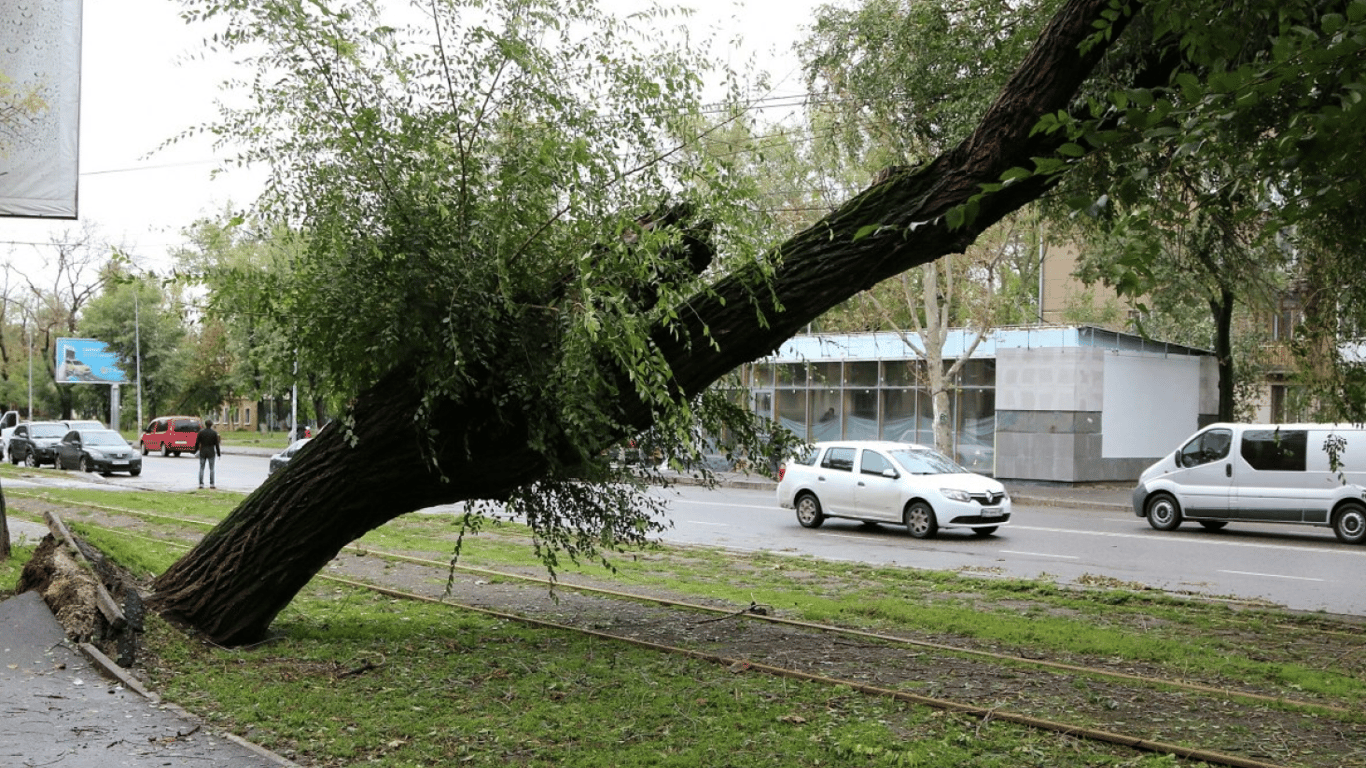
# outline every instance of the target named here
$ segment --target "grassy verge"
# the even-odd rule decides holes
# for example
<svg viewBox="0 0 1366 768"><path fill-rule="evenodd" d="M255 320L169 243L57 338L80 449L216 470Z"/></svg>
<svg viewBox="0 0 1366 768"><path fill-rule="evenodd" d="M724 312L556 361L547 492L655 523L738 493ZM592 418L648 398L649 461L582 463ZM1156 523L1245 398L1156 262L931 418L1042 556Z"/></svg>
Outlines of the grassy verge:
<svg viewBox="0 0 1366 768"><path fill-rule="evenodd" d="M440 765L772 765L1155 766L1175 763L1001 724L980 722L827 687L751 675L563 632L536 629L440 607L396 601L317 580L274 623L280 637L257 648L229 650L202 645L154 621L147 637L148 675L165 697L259 743L311 765L435 766ZM760 602L788 616L1037 656L1142 666L1175 678L1209 680L1331 702L1360 702L1366 693L1366 640L1358 628L1325 616L1299 615L1216 601L1196 601L1107 584L1084 590L989 576L820 562L776 555L733 555L705 549L663 547L616 556L616 572L564 563L560 578L738 605ZM45 499L71 505L72 526L137 574L159 573L238 500L234 495L44 491ZM361 539L361 547L447 559L460 528L449 515L407 515ZM512 523L490 523L463 543L461 565L538 572L524 528ZM86 502L138 516L138 529L109 532L78 520ZM25 495L10 496L13 516L24 516ZM13 562L0 565L6 588L17 575Z"/></svg>

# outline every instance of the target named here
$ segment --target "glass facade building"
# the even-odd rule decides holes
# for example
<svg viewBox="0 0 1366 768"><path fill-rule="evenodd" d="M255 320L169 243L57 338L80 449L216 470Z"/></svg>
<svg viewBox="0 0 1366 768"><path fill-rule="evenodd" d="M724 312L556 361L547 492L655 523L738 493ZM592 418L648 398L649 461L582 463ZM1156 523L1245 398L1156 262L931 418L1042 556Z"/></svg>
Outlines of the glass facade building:
<svg viewBox="0 0 1366 768"><path fill-rule="evenodd" d="M881 439L934 445L932 393L927 385L923 359L853 360L814 362L763 362L747 365L741 376L751 395L751 408L811 442L844 439L874 440ZM964 466L979 472L993 471L995 419L995 359L971 359L949 383L949 417L954 443L953 456Z"/></svg>

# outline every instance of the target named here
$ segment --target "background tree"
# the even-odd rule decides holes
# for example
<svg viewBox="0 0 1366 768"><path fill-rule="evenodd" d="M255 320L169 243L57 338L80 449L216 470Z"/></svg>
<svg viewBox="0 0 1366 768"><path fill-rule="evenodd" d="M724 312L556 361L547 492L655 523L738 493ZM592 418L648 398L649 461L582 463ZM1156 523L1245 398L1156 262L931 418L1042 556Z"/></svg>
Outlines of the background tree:
<svg viewBox="0 0 1366 768"><path fill-rule="evenodd" d="M320 424L325 420L329 404L338 399L325 368L308 367L299 375L297 345L298 310L292 306L293 297L307 289L297 285L303 279L292 270L296 259L302 255L302 238L283 227L263 230L254 229L241 217L227 210L216 218L199 221L186 232L190 242L176 253L177 268L183 278L205 288L192 378L191 397L207 409L212 398L245 397L256 399L264 428L276 427L265 422L289 416L287 397L297 381L302 402L310 403ZM329 366L332 360L322 355L313 365ZM305 408L299 416L309 419Z"/></svg>
<svg viewBox="0 0 1366 768"><path fill-rule="evenodd" d="M1030 2L1012 8L993 2L946 0L869 0L856 8L829 5L818 8L809 37L799 45L813 97L808 111L813 140L835 164L877 184L898 168L916 167L966 137L1036 35L1054 2ZM1037 259L1018 256L1037 252L1032 242L1025 245L1019 229L1008 223L983 237L993 242L967 248L964 255L925 264L861 295L821 323L823 328L884 328L894 331L925 362L915 373L931 396L933 442L940 451L954 456L952 385L980 342L1023 296L1019 292L1038 278ZM971 326L974 332L962 354L946 366L943 351L953 327ZM845 182L838 198L847 200L861 184Z"/></svg>
<svg viewBox="0 0 1366 768"><path fill-rule="evenodd" d="M300 328L303 354L338 356L338 378L359 393L340 428L325 431L156 581L155 607L228 643L258 639L292 596L348 542L399 514L439 503L470 499L473 511L518 514L532 526L544 556L637 541L651 520L619 486L596 456L612 442L652 425L670 434L696 426L698 396L734 367L766 353L827 309L882 280L966 247L986 228L1049 191L1088 155L1141 142L1186 143L1190 135L1173 127L1258 115L1223 96L1266 80L1310 99L1299 114L1327 128L1339 119L1323 102L1354 94L1363 60L1336 41L1366 39L1366 3L1325 26L1315 7L1251 2L1279 24L1259 39L1268 57L1256 67L1223 68L1207 37L1239 38L1241 18L1194 2L1066 0L969 137L916 168L900 169L768 252L726 227L736 204L723 175L692 164L659 165L672 116L695 115L692 70L677 55L633 55L617 27L586 8L526 4L487 10L479 24L460 32L458 8L434 8L443 43L410 57L394 31L362 15L325 13L320 6L191 3L192 15L228 14L230 41L266 51L256 106L224 116L223 135L254 140L247 157L273 162L277 210L290 217L311 244L299 273L318 276L314 320ZM1120 41L1112 67L1132 73L1129 88L1090 100L1082 89L1095 66ZM1148 109L1174 84L1203 93L1179 110ZM1313 199L1298 195L1272 225L1321 214ZM368 286L366 312L338 313L358 286ZM1162 22L1126 36L1131 10ZM691 206L659 206L664 189L686 193ZM713 273L706 270L709 232L721 258ZM1285 158L1268 152L1267 168Z"/></svg>
<svg viewBox="0 0 1366 768"><path fill-rule="evenodd" d="M141 385L144 410L153 415L166 413L166 407L176 404L184 385L182 373L185 369L182 345L185 335L183 310L177 297L166 292L166 288L175 284L162 285L154 276L136 276L128 274L115 262L106 267L110 274L103 279L104 292L89 302L81 316L79 329L82 336L102 340L109 350L118 356L127 378L135 387L125 389L123 399L125 411L137 386L138 360L140 355Z"/></svg>
<svg viewBox="0 0 1366 768"><path fill-rule="evenodd" d="M35 353L42 362L47 380L56 382L55 356L56 338L77 337L81 313L89 302L100 294L111 273L104 270L114 251L100 237L95 229L88 225L76 231L70 230L50 236L52 257L39 267L21 275L30 296L35 327ZM56 385L57 417L70 420L79 402L91 411L107 405L108 394L83 385Z"/></svg>

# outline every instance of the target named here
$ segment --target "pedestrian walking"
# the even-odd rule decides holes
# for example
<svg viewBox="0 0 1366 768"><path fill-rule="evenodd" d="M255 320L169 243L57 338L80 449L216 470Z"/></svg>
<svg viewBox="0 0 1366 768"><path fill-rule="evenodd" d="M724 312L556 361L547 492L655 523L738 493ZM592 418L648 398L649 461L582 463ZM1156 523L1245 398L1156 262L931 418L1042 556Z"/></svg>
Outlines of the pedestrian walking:
<svg viewBox="0 0 1366 768"><path fill-rule="evenodd" d="M199 459L199 488L204 488L204 470L207 462L209 473L209 487L212 489L216 487L215 470L216 458L221 455L221 441L217 432L212 429L213 421L206 418L203 428L197 433L196 448Z"/></svg>

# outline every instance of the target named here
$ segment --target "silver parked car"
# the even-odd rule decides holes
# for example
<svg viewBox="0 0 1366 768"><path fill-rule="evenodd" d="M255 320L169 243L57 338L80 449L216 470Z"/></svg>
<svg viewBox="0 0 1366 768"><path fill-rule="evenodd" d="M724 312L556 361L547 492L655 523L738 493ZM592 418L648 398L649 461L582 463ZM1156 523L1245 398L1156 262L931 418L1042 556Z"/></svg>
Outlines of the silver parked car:
<svg viewBox="0 0 1366 768"><path fill-rule="evenodd" d="M782 464L776 498L781 507L795 509L798 521L803 527L817 528L828 518L845 518L872 523L884 522L904 525L915 538L931 538L942 528L963 527L982 537L993 533L1011 518L1011 501L1001 482L971 472L932 448L917 444L871 441L818 442L809 451Z"/></svg>
<svg viewBox="0 0 1366 768"><path fill-rule="evenodd" d="M272 455L269 461L267 474L270 475L284 468L298 451L311 441L312 438L305 437L294 441L289 446L279 453Z"/></svg>

